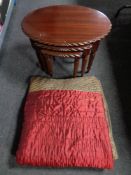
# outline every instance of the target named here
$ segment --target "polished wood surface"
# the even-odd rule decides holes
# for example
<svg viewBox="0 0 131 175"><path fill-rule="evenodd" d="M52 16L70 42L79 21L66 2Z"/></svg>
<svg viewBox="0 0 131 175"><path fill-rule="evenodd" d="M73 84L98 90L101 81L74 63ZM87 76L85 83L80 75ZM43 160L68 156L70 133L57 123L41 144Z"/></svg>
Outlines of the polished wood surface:
<svg viewBox="0 0 131 175"><path fill-rule="evenodd" d="M90 44L89 44L78 46L58 46L46 45L42 43L34 41L33 44L37 46L42 49L47 49L55 51L64 51L62 52L73 51L73 52L76 51L83 51L87 49L89 49L93 46Z"/></svg>
<svg viewBox="0 0 131 175"><path fill-rule="evenodd" d="M88 62L89 64L90 58L91 49L87 49L85 50L84 51L82 57L82 63L81 72L81 76L84 76L85 71L87 64Z"/></svg>
<svg viewBox="0 0 131 175"><path fill-rule="evenodd" d="M52 56L55 56L65 58L78 58L76 57L80 58L82 56L82 52L65 52L55 51L44 49L42 49L42 53L45 54Z"/></svg>
<svg viewBox="0 0 131 175"><path fill-rule="evenodd" d="M93 49L93 47L89 46L82 52L74 51L69 52L65 51L61 51L47 50L50 48L46 49L43 49L43 46L42 48L38 45L36 44L35 46L35 41L34 43L32 39L31 41L32 46L35 50L40 63L41 68L45 71L51 76L53 76L53 63L55 56L58 56L64 58L73 58L74 60L74 66L73 77L76 77L77 75L79 65L79 61L82 57L81 77L82 76L83 76L85 72L86 64L87 66L87 60L89 63L91 49Z"/></svg>
<svg viewBox="0 0 131 175"><path fill-rule="evenodd" d="M76 77L77 75L79 64L79 60L81 59L77 58L74 60L74 68L73 77Z"/></svg>
<svg viewBox="0 0 131 175"><path fill-rule="evenodd" d="M89 8L81 6L73 5L56 5L38 9L32 12L25 17L22 22L22 28L25 33L32 39L43 43L44 44L52 45L57 46L73 46L84 45L99 40L107 35L111 28L111 23L107 16L102 13L99 11Z"/></svg>
<svg viewBox="0 0 131 175"><path fill-rule="evenodd" d="M93 63L93 62L95 55L100 43L99 39L97 42L96 40L95 44L94 42L90 51L90 56L87 68L87 74L89 72Z"/></svg>
<svg viewBox="0 0 131 175"><path fill-rule="evenodd" d="M54 57L56 56L65 58L69 58L69 57L74 59L74 66L73 77L76 77L78 71L80 57L81 59L82 57L81 76L85 75L84 74L87 66L88 73L90 69L94 59L95 54L98 48L100 40L106 36L109 32L111 28L111 23L107 16L97 10L81 6L73 5L58 5L37 9L30 13L23 19L22 24L22 28L25 33L30 39L32 47L35 49L38 58L42 69L45 70L51 77L53 74L53 65Z"/></svg>
<svg viewBox="0 0 131 175"><path fill-rule="evenodd" d="M90 52L92 47L92 43L91 45L79 46L80 47L76 46L72 47L72 46L65 47L49 46L48 44L46 48L42 47L47 45L41 44L41 43L33 41L34 40L30 39L32 47L35 49L37 56L39 60L40 65L42 69L43 70L47 72L50 76L53 76L53 61L55 61L55 56L58 56L64 58L73 58L74 60L74 66L73 77L76 77L77 75L79 65L79 61L82 56L82 65L81 70L82 70L81 74L82 76L84 75L87 59L89 62ZM73 51L66 51L67 49L71 49ZM62 51L59 50L62 48ZM54 49L55 47L55 51ZM80 48L80 52L79 50Z"/></svg>

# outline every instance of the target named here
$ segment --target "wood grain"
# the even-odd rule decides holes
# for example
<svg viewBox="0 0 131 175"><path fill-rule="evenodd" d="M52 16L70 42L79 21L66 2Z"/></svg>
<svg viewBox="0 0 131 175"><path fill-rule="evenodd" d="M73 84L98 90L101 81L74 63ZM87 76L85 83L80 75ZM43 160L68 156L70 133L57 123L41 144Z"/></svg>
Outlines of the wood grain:
<svg viewBox="0 0 131 175"><path fill-rule="evenodd" d="M111 23L107 16L102 13L99 11L89 8L81 6L73 5L56 5L38 9L30 13L23 19L22 24L22 28L25 33L32 39L44 43L42 44L46 44L58 46L75 46L84 45L99 40L107 35L111 28Z"/></svg>

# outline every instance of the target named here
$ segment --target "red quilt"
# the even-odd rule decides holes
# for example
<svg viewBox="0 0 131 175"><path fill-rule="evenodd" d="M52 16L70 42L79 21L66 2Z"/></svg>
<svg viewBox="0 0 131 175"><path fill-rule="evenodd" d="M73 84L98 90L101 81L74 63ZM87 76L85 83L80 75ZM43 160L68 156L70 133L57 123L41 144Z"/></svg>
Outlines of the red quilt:
<svg viewBox="0 0 131 175"><path fill-rule="evenodd" d="M108 126L105 115L105 111L102 96L99 92L86 92L75 90L43 90L29 93L27 97L24 114L24 120L23 127L20 144L16 155L16 159L19 164L26 165L40 166L63 167L85 167L108 168L113 168L113 158L111 145L109 135L109 131Z"/></svg>

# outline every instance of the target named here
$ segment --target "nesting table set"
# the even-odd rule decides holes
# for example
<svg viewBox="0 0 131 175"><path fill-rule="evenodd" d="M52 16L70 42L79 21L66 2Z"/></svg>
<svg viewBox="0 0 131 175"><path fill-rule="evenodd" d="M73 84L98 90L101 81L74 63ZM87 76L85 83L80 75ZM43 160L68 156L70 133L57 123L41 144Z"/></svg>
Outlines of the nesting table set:
<svg viewBox="0 0 131 175"><path fill-rule="evenodd" d="M46 71L49 75L53 76L53 62L55 59L55 57L59 57L63 59L67 59L70 58L74 59L74 66L73 77L77 77L78 68L80 59L82 59L81 72L81 76L85 75L84 74L86 70L88 73L90 69L93 62L94 57L98 47L101 39L105 37L109 32L111 28L111 23L107 16L99 11L89 8L81 6L73 5L58 5L54 6L51 6L43 8L37 9L30 13L23 19L22 24L22 28L24 32L29 38L31 42L32 47L35 49L41 68Z"/></svg>

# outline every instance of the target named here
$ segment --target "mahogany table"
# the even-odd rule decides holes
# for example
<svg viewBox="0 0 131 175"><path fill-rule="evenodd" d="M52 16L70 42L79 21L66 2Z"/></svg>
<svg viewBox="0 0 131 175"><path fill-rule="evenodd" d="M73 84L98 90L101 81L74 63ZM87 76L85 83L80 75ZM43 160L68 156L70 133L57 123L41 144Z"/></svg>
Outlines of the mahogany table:
<svg viewBox="0 0 131 175"><path fill-rule="evenodd" d="M84 74L87 63L87 71L89 71L91 66L97 49L99 44L99 41L106 36L109 32L111 28L111 23L107 16L101 12L94 9L89 8L81 6L73 5L57 5L55 6L51 6L43 8L37 9L30 13L23 19L22 24L22 28L24 32L30 39L32 45L36 52L42 68L45 69L46 67L48 72L51 76L53 72L52 69L52 63L54 56L58 56L62 58L74 58L74 71L73 76L76 77L79 63L79 59L82 58L82 77Z"/></svg>

